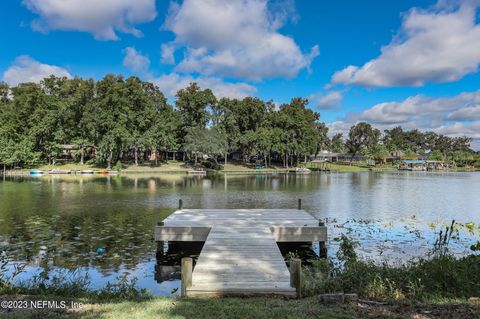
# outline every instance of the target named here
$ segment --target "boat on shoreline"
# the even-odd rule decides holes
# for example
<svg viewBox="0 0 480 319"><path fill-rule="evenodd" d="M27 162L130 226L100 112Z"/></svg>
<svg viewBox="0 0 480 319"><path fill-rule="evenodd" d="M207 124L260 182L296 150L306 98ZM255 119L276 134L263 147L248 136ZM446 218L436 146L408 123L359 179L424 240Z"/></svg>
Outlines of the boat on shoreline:
<svg viewBox="0 0 480 319"><path fill-rule="evenodd" d="M29 174L32 176L41 176L45 174L45 172L41 170L30 170Z"/></svg>
<svg viewBox="0 0 480 319"><path fill-rule="evenodd" d="M311 170L307 168L303 167L297 167L294 172L297 174L310 174L311 172Z"/></svg>

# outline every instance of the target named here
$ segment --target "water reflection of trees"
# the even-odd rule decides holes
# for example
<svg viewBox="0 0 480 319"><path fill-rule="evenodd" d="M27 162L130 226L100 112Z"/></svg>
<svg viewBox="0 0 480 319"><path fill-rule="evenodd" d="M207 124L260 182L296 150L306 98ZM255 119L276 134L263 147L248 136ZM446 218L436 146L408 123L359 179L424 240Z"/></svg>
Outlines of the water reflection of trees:
<svg viewBox="0 0 480 319"><path fill-rule="evenodd" d="M121 267L127 269L134 269L138 263L143 262L152 257L155 251L153 239L154 226L157 221L167 216L172 210L159 210L139 213L130 211L119 211L113 214L99 216L65 215L42 216L36 215L30 216L21 221L17 221L11 226L9 234L4 234L5 240L8 244L4 247L10 257L18 261L25 261L31 265L60 267L70 269L75 269L81 267L94 267L104 275L118 271ZM105 247L105 254L98 254L96 250L101 247Z"/></svg>

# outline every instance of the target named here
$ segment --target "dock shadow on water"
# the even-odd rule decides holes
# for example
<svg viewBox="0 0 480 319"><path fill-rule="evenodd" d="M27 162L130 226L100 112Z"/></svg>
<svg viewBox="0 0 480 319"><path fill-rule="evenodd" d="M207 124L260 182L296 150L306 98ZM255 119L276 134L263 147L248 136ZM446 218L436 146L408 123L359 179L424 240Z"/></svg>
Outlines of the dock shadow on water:
<svg viewBox="0 0 480 319"><path fill-rule="evenodd" d="M181 279L181 259L185 257L192 257L194 267L204 245L204 242L174 242L162 243L160 242L155 245L157 246L156 259L154 274L155 281L160 285L171 287L170 295L180 295Z"/></svg>

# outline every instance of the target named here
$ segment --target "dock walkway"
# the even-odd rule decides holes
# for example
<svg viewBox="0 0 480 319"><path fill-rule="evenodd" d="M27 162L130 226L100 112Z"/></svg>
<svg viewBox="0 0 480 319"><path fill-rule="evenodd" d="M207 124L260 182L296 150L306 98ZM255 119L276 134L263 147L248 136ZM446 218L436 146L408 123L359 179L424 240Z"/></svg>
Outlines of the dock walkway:
<svg viewBox="0 0 480 319"><path fill-rule="evenodd" d="M293 242L326 241L326 227L319 225L318 220L303 210L286 209L184 209L177 211L165 219L162 226L156 226L155 239L159 241L206 241L193 271L191 286L187 287L186 296L230 295L275 295L296 296L296 290L290 284L290 274L276 242Z"/></svg>

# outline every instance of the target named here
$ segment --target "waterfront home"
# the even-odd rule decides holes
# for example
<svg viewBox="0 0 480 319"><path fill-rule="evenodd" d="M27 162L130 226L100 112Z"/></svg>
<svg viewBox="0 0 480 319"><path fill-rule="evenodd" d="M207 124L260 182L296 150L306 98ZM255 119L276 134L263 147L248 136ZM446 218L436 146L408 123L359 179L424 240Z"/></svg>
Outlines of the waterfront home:
<svg viewBox="0 0 480 319"><path fill-rule="evenodd" d="M367 157L361 154L356 154L356 155L352 157L353 154L349 153L338 153L326 152L322 152L311 158L311 161L317 161L338 162L365 162L367 159Z"/></svg>

